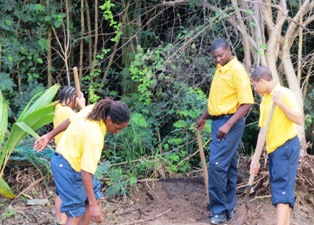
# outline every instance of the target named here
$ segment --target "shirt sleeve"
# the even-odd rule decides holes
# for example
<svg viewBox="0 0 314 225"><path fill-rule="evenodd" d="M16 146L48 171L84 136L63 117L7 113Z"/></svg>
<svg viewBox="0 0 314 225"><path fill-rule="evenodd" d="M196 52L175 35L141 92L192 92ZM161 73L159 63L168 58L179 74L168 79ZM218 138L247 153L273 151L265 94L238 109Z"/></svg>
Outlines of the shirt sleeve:
<svg viewBox="0 0 314 225"><path fill-rule="evenodd" d="M252 90L248 74L245 69L238 68L235 72L234 77L234 81L236 85L238 96L238 100L240 105L243 104L254 104L254 99Z"/></svg>

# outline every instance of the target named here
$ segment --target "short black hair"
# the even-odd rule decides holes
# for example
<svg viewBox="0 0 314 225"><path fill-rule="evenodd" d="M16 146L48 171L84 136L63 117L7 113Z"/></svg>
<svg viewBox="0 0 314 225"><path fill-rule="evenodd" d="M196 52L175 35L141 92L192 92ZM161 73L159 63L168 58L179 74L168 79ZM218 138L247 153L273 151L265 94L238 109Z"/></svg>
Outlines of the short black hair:
<svg viewBox="0 0 314 225"><path fill-rule="evenodd" d="M252 80L257 82L258 81L262 79L269 81L271 81L273 78L272 74L270 70L270 69L265 66L260 66L256 68L255 68L253 72L251 74L251 78Z"/></svg>
<svg viewBox="0 0 314 225"><path fill-rule="evenodd" d="M221 38L216 38L218 39L214 39L211 45L211 51L217 50L218 48L222 48L226 49L231 46L229 44L225 39Z"/></svg>

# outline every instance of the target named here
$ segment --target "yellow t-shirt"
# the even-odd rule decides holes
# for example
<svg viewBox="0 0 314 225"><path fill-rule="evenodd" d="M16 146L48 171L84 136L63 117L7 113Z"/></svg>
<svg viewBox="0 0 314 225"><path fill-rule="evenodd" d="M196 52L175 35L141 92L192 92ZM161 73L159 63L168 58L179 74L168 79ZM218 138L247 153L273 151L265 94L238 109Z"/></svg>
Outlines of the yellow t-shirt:
<svg viewBox="0 0 314 225"><path fill-rule="evenodd" d="M216 70L211 86L209 95L208 106L208 113L213 116L217 116L227 114L231 114L235 113L241 104L254 104L254 99L250 83L250 80L247 72L241 63L240 63L235 56L230 62L223 66L218 63Z"/></svg>
<svg viewBox="0 0 314 225"><path fill-rule="evenodd" d="M59 102L55 107L54 114L53 124L54 128L55 128L67 119L71 117L71 116L75 114L75 110L74 112L70 107L61 105ZM55 136L55 142L57 146L60 141L60 140L64 132L62 132Z"/></svg>
<svg viewBox="0 0 314 225"><path fill-rule="evenodd" d="M100 159L102 150L104 146L104 139L106 132L106 127L103 121L98 122L96 121L87 120L87 115L91 112L94 105L89 105L74 115L70 118L71 122L69 126L64 133L64 134L57 147L56 151L62 155L69 163L75 171L79 172L83 170L92 174L96 173L97 166Z"/></svg>
<svg viewBox="0 0 314 225"><path fill-rule="evenodd" d="M272 152L277 148L282 145L288 140L296 136L297 134L297 129L296 124L292 122L278 106L275 106L274 113L270 123L266 137L266 149L268 154ZM272 103L272 94L275 89L279 89L281 91L283 99L287 106L291 108L301 112L294 95L290 89L281 86L277 84L273 91L269 94L265 94L262 99L260 106L260 112L259 127L265 127L267 122Z"/></svg>

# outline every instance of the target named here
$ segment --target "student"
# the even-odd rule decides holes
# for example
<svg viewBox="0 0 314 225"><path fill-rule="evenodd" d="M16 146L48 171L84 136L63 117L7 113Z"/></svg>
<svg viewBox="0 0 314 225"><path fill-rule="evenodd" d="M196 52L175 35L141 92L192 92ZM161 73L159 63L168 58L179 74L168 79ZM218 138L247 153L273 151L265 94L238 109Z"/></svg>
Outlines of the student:
<svg viewBox="0 0 314 225"><path fill-rule="evenodd" d="M59 101L55 106L53 123L54 129L64 121L69 118L77 112L73 111L75 110L78 104L81 109L85 107L85 99L84 97L78 98L76 89L71 86L67 86L61 89L59 96ZM56 198L55 204L56 216L56 220L57 224L64 225L66 224L67 217L65 213L61 213L60 211L60 207L62 202L60 197L58 193L56 192L57 197ZM59 133L61 134L56 135L55 139L55 143L57 146L64 132Z"/></svg>
<svg viewBox="0 0 314 225"><path fill-rule="evenodd" d="M211 224L221 224L232 218L235 213L237 174L237 152L243 132L245 123L245 116L254 102L249 76L242 64L233 56L228 42L225 39L219 38L213 41L211 48L212 54L217 64L216 71L211 85L208 102L208 108L196 123L195 129L203 129L207 119L211 119L212 134L212 141L209 146L210 154L208 171L209 177L209 193L210 201L208 206L211 213L209 216Z"/></svg>
<svg viewBox="0 0 314 225"><path fill-rule="evenodd" d="M268 154L268 159L270 183L272 199L272 204L276 207L277 221L277 225L290 225L290 210L294 207L295 201L294 190L300 150L300 142L297 136L297 129L296 124L300 125L303 121L303 115L291 90L281 86L273 81L272 73L267 67L261 66L255 69L251 75L251 82L256 92L263 96L260 106L260 116L259 123L260 131L258 137L257 143L260 143L261 137L265 135L265 125L273 102L276 104L273 116L270 123L266 137L266 150ZM259 171L259 165L254 166L251 162L251 172L257 175ZM254 153L253 159L257 156Z"/></svg>
<svg viewBox="0 0 314 225"><path fill-rule="evenodd" d="M51 159L51 168L56 185L57 190L62 200L61 212L65 212L68 218L66 224L69 225L85 225L89 224L91 220L95 222L103 222L102 214L97 202L102 196L100 184L94 177L104 144L104 138L107 131L113 134L118 133L128 125L130 118L130 111L126 104L120 101L115 101L109 98L100 101L95 105L88 106L65 121L53 130L40 138L35 142L34 149L41 152L56 135L65 130L56 150L56 154Z"/></svg>

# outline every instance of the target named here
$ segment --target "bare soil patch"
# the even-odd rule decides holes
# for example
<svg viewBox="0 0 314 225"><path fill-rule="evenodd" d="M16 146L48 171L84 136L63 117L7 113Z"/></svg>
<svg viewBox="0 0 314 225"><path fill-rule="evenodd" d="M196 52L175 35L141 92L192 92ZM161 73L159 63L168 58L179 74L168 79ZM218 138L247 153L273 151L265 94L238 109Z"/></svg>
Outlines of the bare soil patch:
<svg viewBox="0 0 314 225"><path fill-rule="evenodd" d="M202 175L197 177L173 178L164 178L166 179L143 181L139 182L130 195L123 197L103 198L102 203L102 208L105 220L102 224L111 225L124 225L128 224L145 225L198 225L209 224L207 206L208 202ZM51 176L47 175L43 176L33 167L26 167L22 170L15 167L6 172L4 178L18 197L13 200L0 196L0 225L15 225L19 224L24 225L47 224L51 225L55 224L55 216L54 203L55 199L54 190L54 184ZM275 224L276 216L275 209L271 204L271 199L267 185L267 171L262 171L256 179L255 191L250 197L250 202L251 208L244 224L249 225L271 225ZM309 188L313 179L312 170L308 177L301 176L297 183L296 194L296 204L291 214L291 225L313 225L314 221L313 217L314 213L313 205L314 197L314 191ZM239 167L239 173L241 177L238 187L238 207L243 201L243 193L248 176L247 162L243 160ZM29 206L26 204L29 199L48 199L48 204L42 205ZM306 161L312 164L314 161Z"/></svg>

